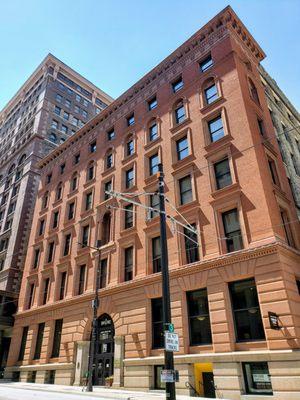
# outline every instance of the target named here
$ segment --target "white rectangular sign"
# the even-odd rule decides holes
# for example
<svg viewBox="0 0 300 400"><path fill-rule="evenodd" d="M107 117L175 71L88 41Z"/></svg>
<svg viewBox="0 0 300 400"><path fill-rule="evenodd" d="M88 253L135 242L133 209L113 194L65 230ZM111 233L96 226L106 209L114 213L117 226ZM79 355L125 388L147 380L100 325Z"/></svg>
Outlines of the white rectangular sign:
<svg viewBox="0 0 300 400"><path fill-rule="evenodd" d="M161 382L168 383L176 382L175 381L174 370L161 370Z"/></svg>
<svg viewBox="0 0 300 400"><path fill-rule="evenodd" d="M173 333L166 331L165 332L165 350L168 351L178 352L179 350L179 337L177 333Z"/></svg>

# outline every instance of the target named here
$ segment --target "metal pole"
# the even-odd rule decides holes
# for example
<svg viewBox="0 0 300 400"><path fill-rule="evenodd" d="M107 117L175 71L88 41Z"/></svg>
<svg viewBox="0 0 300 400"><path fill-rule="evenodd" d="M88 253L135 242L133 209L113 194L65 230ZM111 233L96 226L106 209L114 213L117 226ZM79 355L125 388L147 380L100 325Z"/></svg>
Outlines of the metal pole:
<svg viewBox="0 0 300 400"><path fill-rule="evenodd" d="M169 279L168 260L168 251L167 244L166 223L165 204L164 189L164 177L163 168L162 164L159 164L159 198L160 220L160 236L161 254L162 276L162 292L163 314L163 327L164 331L168 329L170 323L171 325L171 316L170 293ZM173 352L164 351L165 363L165 369L174 371L174 361ZM176 400L175 382L170 383L166 383L166 400Z"/></svg>
<svg viewBox="0 0 300 400"><path fill-rule="evenodd" d="M87 392L93 392L93 369L95 358L95 352L97 340L97 313L99 305L99 299L98 294L100 283L100 277L101 255L101 243L100 239L97 243L97 248L95 248L98 252L98 263L96 272L95 293L94 299L92 301L93 314L92 325L92 335L90 343L89 353L88 372L88 379ZM92 248L91 246L86 246Z"/></svg>

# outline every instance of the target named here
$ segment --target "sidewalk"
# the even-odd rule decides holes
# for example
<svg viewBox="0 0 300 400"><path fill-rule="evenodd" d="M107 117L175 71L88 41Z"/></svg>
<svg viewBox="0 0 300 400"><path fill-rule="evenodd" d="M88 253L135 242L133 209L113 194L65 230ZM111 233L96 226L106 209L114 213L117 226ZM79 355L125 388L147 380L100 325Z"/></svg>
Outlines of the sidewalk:
<svg viewBox="0 0 300 400"><path fill-rule="evenodd" d="M45 384L16 382L0 381L0 387L7 387L17 389L30 390L48 392L53 392L80 395L84 397L103 397L107 399L135 400L161 400L166 398L164 391L153 391L147 392L133 391L112 389L112 388L95 387L92 393L88 392L82 392L82 387L77 386L73 386L55 385ZM196 397L192 397L181 395L176 395L177 400L190 400ZM202 397L201 396L201 400L209 400L209 399Z"/></svg>

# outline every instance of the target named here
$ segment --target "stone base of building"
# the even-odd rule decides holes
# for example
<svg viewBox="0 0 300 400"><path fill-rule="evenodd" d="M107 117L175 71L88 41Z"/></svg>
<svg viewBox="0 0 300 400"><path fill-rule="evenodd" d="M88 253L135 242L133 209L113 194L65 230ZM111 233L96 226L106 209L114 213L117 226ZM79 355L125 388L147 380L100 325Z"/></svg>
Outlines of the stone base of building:
<svg viewBox="0 0 300 400"><path fill-rule="evenodd" d="M175 356L175 367L179 372L179 380L176 384L176 393L193 396L197 393L200 397L205 395L204 376L212 376L215 387L215 398L235 400L244 400L248 399L255 400L269 399L280 400L300 400L300 351L273 351L261 350L263 351L205 354L194 354ZM157 389L156 375L163 364L163 357L146 357L148 358L125 359L115 370L115 377L113 387L129 390L145 391ZM34 381L38 383L52 383L66 385L80 385L81 383L78 379L81 371L78 370L79 364L75 364L50 363L52 364L30 365L6 368L5 378L27 382ZM242 365L246 362L254 363L267 362L273 391L273 395L251 394L247 393ZM82 365L85 369L88 342L80 342L79 347L84 349L78 353L81 357L85 355Z"/></svg>

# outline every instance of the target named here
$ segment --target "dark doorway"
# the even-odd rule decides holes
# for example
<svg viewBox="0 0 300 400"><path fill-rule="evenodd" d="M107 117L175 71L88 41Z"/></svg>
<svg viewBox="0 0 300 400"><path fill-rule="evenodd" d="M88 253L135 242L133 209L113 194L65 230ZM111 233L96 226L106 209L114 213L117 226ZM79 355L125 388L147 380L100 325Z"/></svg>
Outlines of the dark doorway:
<svg viewBox="0 0 300 400"><path fill-rule="evenodd" d="M96 345L95 366L93 373L93 384L103 386L105 385L105 379L113 375L114 365L114 325L112 319L106 313L98 318L97 325L97 341Z"/></svg>
<svg viewBox="0 0 300 400"><path fill-rule="evenodd" d="M202 372L203 379L203 383L204 397L211 398L216 398L214 381L213 373L211 372Z"/></svg>

